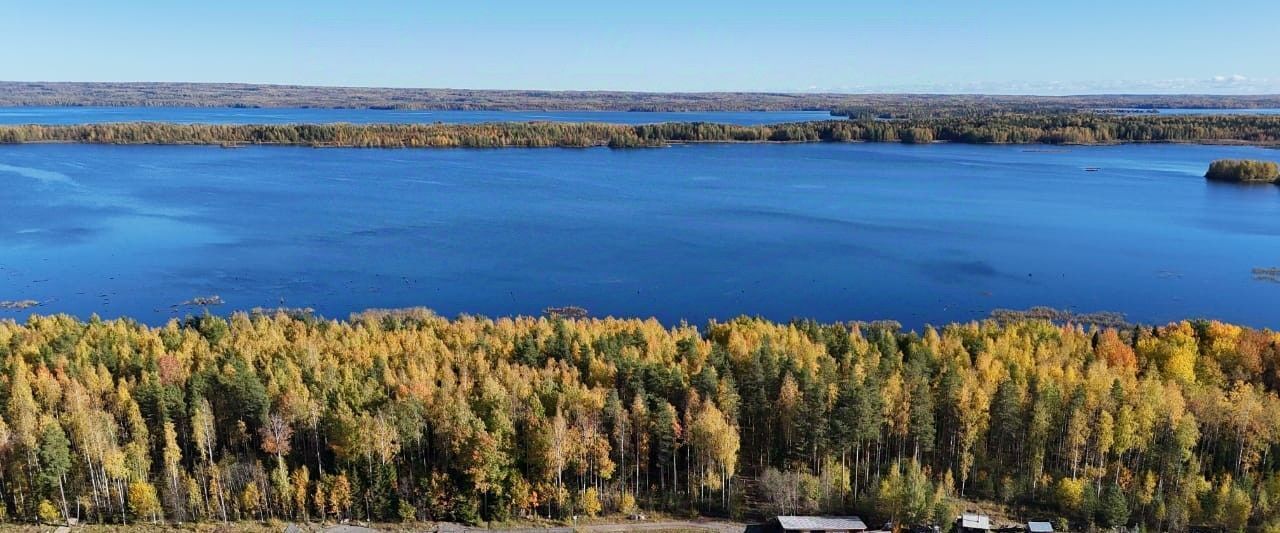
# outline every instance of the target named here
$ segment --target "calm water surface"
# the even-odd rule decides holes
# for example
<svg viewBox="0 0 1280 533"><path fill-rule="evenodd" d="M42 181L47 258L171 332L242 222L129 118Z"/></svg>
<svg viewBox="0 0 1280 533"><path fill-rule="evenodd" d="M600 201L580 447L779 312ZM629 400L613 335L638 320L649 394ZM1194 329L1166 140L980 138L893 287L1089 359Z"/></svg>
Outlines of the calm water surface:
<svg viewBox="0 0 1280 533"><path fill-rule="evenodd" d="M460 123L548 121L573 122L601 122L627 124L670 122L710 122L746 125L835 119L827 111L735 112L619 112L597 111L432 111L349 109L249 108L97 107L0 107L0 124L73 124L145 121L183 123L242 124L322 123Z"/></svg>
<svg viewBox="0 0 1280 533"><path fill-rule="evenodd" d="M1210 159L1225 157L1277 157L1280 153L1257 148L1159 145L1059 148L949 145L809 144L805 145L703 145L653 149L392 150L143 146L35 145L0 147L0 300L36 299L45 302L36 312L135 316L152 324L199 310L172 306L197 296L219 294L227 303L218 312L262 306L308 306L329 317L373 307L427 306L447 315L537 313L548 305L581 305L598 314L653 316L669 322L758 313L779 320L801 315L827 320L894 318L910 326L982 317L992 308L1044 305L1088 311L1115 309L1143 322L1209 316L1260 326L1280 327L1280 284L1253 280L1252 267L1280 266L1280 187L1214 186L1200 177ZM0 317L21 317L32 311L0 311Z"/></svg>

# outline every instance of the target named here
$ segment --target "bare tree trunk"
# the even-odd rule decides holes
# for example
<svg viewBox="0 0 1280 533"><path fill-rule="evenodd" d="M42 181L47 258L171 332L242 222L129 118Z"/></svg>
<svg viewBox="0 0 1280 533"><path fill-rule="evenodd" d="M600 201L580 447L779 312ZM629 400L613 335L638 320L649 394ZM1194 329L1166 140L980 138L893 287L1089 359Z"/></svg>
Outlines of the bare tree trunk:
<svg viewBox="0 0 1280 533"><path fill-rule="evenodd" d="M58 480L63 514L64 520L69 519L69 515L64 487L64 480L65 476L60 476Z"/></svg>

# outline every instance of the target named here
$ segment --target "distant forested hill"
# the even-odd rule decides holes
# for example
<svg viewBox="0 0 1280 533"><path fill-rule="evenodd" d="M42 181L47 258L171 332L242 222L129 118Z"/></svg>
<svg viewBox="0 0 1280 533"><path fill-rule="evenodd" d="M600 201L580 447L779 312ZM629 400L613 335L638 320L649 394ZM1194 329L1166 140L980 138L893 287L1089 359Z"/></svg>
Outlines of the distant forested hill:
<svg viewBox="0 0 1280 533"><path fill-rule="evenodd" d="M715 92L707 93L669 93L590 91L489 90L337 87L203 83L83 83L61 82L0 82L0 106L166 106L189 107L285 107L492 110L725 111L764 110L833 110L852 115L869 114L899 117L948 116L998 112L1068 112L1097 109L1201 108L1280 108L1280 95L1240 96L1191 95L1108 95L1047 97L1033 96Z"/></svg>

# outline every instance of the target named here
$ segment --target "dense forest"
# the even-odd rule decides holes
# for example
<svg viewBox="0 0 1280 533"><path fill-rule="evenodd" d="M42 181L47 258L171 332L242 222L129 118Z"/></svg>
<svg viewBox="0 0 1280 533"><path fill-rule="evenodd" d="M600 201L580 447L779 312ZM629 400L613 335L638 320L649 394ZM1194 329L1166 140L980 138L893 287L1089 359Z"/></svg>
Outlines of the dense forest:
<svg viewBox="0 0 1280 533"><path fill-rule="evenodd" d="M0 106L143 106L182 107L264 107L471 110L574 110L653 111L831 110L840 115L910 117L969 115L999 112L1074 112L1101 109L1207 108L1280 108L1280 95L1098 95L1064 96L901 94L781 93L725 92L675 93L592 91L486 90L336 87L211 83L163 83L0 82Z"/></svg>
<svg viewBox="0 0 1280 533"><path fill-rule="evenodd" d="M707 123L670 123L642 125L548 122L464 124L413 124L217 125L153 123L125 123L45 126L37 125L0 126L0 143L61 142L120 144L262 144L353 147L620 147L650 147L685 142L892 142L1025 143L1080 144L1131 142L1226 142L1271 145L1280 143L1280 116L1217 115L1143 116L1088 114L1014 114L972 118L940 118L897 120L837 120L758 126L741 126Z"/></svg>
<svg viewBox="0 0 1280 533"><path fill-rule="evenodd" d="M848 513L912 523L948 523L957 497L1027 505L1038 514L1070 519L1072 526L1138 524L1169 531L1200 524L1237 530L1280 524L1280 334L1209 321L1114 329L1026 320L973 322L905 333L893 323L777 323L745 317L700 328L635 319L438 317L425 310L372 311L339 322L283 310L221 317L205 315L152 328L132 321L33 316L23 323L0 321L0 510L9 521L74 517L90 522L221 521L265 519L478 520L601 514L649 509L720 515L785 512Z"/></svg>
<svg viewBox="0 0 1280 533"><path fill-rule="evenodd" d="M1210 180L1243 183L1280 183L1280 166L1276 162L1253 160L1237 160L1226 159L1213 161L1204 176Z"/></svg>

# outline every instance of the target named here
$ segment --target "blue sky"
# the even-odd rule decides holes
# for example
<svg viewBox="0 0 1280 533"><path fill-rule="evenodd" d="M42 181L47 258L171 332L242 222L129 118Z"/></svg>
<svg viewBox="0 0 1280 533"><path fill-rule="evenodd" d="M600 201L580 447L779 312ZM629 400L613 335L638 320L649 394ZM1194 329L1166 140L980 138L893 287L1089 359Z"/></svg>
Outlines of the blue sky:
<svg viewBox="0 0 1280 533"><path fill-rule="evenodd" d="M0 79L31 81L186 81L413 87L656 90L1015 92L1020 93L1155 92L1280 93L1280 1L1038 1L823 1L809 2L692 0L491 2L230 0L221 2L0 0L0 30L9 44L0 55Z"/></svg>

